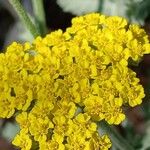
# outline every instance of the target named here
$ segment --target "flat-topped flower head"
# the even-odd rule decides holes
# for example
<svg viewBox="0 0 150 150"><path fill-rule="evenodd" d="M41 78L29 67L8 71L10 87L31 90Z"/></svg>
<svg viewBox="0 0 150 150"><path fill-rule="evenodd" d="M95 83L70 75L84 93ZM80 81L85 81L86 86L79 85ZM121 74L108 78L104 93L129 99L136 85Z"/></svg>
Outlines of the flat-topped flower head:
<svg viewBox="0 0 150 150"><path fill-rule="evenodd" d="M31 43L21 44L14 42L7 48L5 53L0 53L0 118L8 118L15 116L18 123L21 129L20 133L14 139L13 144L19 147L23 150L31 149L50 150L48 149L59 150L67 149L70 150L106 150L111 147L111 143L109 139L106 135L101 136L98 134L96 122L104 120L110 124L119 124L125 119L125 115L123 111L123 106L129 106L133 107L140 104L145 95L143 88L140 84L135 72L128 68L129 64L129 59L137 63L144 54L150 53L150 44L147 36L144 30L137 25L129 25L126 19L117 16L113 17L105 16L97 13L92 13L72 19L72 26L65 31L59 30L52 32L44 37L38 37Z"/></svg>

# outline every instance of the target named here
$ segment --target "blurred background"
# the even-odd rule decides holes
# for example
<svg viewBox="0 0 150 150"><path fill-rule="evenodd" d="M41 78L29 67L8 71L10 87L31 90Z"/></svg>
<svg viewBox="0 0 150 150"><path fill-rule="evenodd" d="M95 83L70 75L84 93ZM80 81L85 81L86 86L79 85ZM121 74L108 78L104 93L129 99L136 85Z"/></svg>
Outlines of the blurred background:
<svg viewBox="0 0 150 150"><path fill-rule="evenodd" d="M45 11L47 28L48 28L48 32L59 29L65 30L68 26L71 26L71 20L73 17L85 14L92 12L98 12L107 15L115 15L125 17L131 23L136 23L141 25L146 31L150 36L150 0L44 0L44 7ZM150 55L145 55L143 60L136 66L128 66L136 71L141 83L145 89L146 96L141 105L134 108L124 108L127 116L127 119L119 126L115 127L120 133L129 143L133 145L136 150L150 150ZM28 41L32 42L33 38L28 31L27 31L19 20L17 15L10 5L8 0L0 0L0 48L1 52L13 41L17 41L21 42ZM15 148L11 145L11 141L19 130L18 126L15 122L14 118L6 120L4 119L0 119L0 150L15 150ZM31 0L21 0L22 3L33 21L34 22L33 10ZM118 150L113 145L112 150Z"/></svg>

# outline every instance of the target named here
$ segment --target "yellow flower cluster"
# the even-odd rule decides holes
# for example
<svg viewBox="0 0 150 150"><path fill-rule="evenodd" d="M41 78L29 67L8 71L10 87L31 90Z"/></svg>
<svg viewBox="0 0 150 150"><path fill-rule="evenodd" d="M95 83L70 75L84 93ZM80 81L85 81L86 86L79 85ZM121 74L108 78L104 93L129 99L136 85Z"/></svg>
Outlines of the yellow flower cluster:
<svg viewBox="0 0 150 150"><path fill-rule="evenodd" d="M106 135L99 136L97 129L96 121L104 120L111 124L120 124L125 118L122 108L125 105L135 106L141 103L144 96L143 88L140 84L135 72L128 68L128 60L131 59L137 63L144 54L150 53L150 46L148 37L143 29L136 25L128 25L126 20L120 17L108 17L95 13L94 13L72 19L72 26L65 31L64 33L60 30L50 33L44 38L39 37L31 44L29 43L21 44L14 42L7 48L6 52L0 54L0 118L7 118L15 116L20 126L20 132L14 139L13 144L19 147L23 150L37 149L42 150L107 150L111 147L111 143L109 139Z"/></svg>

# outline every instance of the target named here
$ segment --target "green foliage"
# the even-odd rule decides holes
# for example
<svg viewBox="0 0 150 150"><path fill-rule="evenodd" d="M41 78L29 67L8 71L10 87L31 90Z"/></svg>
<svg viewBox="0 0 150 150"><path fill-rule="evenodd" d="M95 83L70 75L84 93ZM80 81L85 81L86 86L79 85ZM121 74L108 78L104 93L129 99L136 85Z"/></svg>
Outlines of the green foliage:
<svg viewBox="0 0 150 150"><path fill-rule="evenodd" d="M135 19L134 20L140 21L144 21L150 14L150 10L149 12L150 6L150 1L148 0L129 0L126 2L127 8L127 9L126 13L129 19L131 20Z"/></svg>

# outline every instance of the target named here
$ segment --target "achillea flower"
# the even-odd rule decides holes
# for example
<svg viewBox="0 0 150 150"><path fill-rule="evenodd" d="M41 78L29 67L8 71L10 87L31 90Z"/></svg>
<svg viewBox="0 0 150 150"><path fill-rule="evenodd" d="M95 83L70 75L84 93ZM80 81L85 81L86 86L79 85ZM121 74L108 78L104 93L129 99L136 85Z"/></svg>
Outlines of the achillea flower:
<svg viewBox="0 0 150 150"><path fill-rule="evenodd" d="M17 134L15 138L12 143L15 145L20 147L21 149L22 150L30 150L32 146L32 141L30 137L31 136L26 133L22 131L18 134Z"/></svg>
<svg viewBox="0 0 150 150"><path fill-rule="evenodd" d="M131 59L137 63L144 54L150 53L150 46L148 38L144 30L136 25L128 25L127 21L120 17L109 17L95 13L83 16L72 19L72 26L65 31L64 33L60 30L48 34L45 38L37 37L32 44L29 43L21 44L14 42L7 48L6 52L0 55L1 64L0 65L0 118L9 118L14 115L21 128L20 134L15 137L13 144L19 147L23 150L27 150L33 148L43 150L55 149L82 150L96 150L94 149L106 150L111 147L111 143L109 139L106 135L101 136L98 134L96 121L104 120L111 124L119 124L126 118L122 108L125 104L133 107L141 103L144 96L144 91L137 78L135 72L128 68L128 60ZM78 112L78 108L83 110Z"/></svg>

